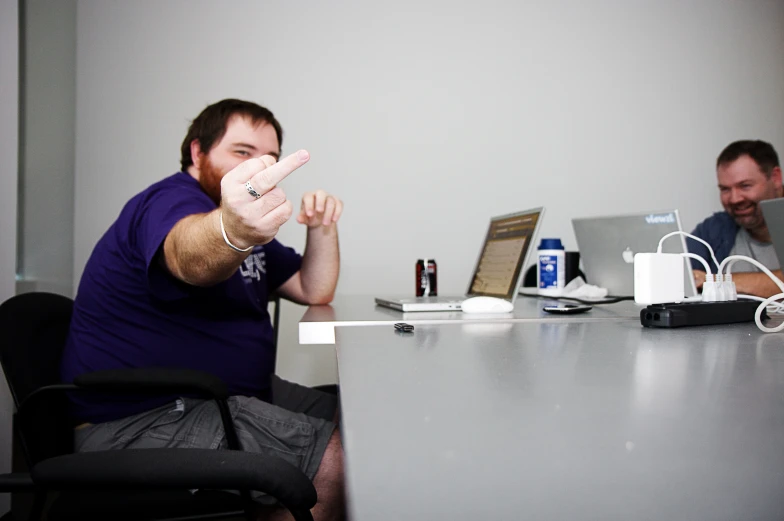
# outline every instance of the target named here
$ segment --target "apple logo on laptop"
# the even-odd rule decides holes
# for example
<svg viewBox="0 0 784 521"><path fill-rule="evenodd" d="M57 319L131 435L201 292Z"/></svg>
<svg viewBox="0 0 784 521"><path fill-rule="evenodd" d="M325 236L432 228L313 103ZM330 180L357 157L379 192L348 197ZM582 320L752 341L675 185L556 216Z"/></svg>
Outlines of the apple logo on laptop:
<svg viewBox="0 0 784 521"><path fill-rule="evenodd" d="M631 247L627 247L622 253L622 257L625 262L631 265L634 261L634 252L629 248Z"/></svg>

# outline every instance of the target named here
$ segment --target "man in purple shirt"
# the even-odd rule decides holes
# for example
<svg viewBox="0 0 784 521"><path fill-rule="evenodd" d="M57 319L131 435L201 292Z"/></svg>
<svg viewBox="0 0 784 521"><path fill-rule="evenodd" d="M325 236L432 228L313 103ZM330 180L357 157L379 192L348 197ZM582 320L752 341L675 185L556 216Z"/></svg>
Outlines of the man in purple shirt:
<svg viewBox="0 0 784 521"><path fill-rule="evenodd" d="M61 367L63 381L69 382L82 373L106 369L141 367L194 368L217 375L228 385L231 395L229 404L244 450L272 454L300 467L313 481L320 501L313 510L315 519L339 519L344 513L342 444L336 427L337 397L274 378L274 342L267 305L270 292L302 304L323 304L332 301L339 273L338 223L343 202L321 190L304 194L297 220L308 228L304 256L274 240L280 226L292 216L292 204L276 184L309 160L309 153L303 149L279 161L283 130L270 111L250 102L228 99L207 107L192 123L182 145L181 171L154 184L132 198L97 244L85 268L75 301L73 317ZM76 449L80 451L161 447L217 448L225 444L219 413L213 401L174 396L134 398L73 396L72 401L76 423Z"/></svg>

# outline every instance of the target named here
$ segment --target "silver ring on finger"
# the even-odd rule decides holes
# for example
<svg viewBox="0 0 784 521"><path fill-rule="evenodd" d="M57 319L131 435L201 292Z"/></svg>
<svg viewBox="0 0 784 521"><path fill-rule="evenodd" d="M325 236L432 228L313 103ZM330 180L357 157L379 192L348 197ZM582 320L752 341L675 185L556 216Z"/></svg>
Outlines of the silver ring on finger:
<svg viewBox="0 0 784 521"><path fill-rule="evenodd" d="M250 181L249 179L245 184L245 187L248 193L256 199L260 198L262 195L255 190Z"/></svg>

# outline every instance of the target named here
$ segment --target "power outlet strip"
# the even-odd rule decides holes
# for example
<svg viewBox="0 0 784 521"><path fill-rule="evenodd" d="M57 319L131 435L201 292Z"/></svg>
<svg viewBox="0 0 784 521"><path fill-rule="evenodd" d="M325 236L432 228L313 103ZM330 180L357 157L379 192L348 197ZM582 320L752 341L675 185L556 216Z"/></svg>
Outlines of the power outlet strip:
<svg viewBox="0 0 784 521"><path fill-rule="evenodd" d="M691 302L675 304L658 304L650 305L640 311L641 324L645 327L669 328L708 325L714 325L754 321L756 310L760 303L753 300L740 299L735 301L717 302ZM767 318L767 313L763 311L761 319Z"/></svg>

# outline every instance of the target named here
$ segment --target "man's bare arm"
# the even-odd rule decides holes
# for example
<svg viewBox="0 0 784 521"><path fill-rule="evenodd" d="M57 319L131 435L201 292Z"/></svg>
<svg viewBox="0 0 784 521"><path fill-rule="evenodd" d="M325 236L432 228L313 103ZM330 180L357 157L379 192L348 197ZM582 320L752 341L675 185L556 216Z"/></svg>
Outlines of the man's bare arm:
<svg viewBox="0 0 784 521"><path fill-rule="evenodd" d="M328 228L309 231L301 269L282 285L277 291L282 297L303 305L311 305L328 304L333 300L338 278L340 261L338 244L337 229L335 225Z"/></svg>
<svg viewBox="0 0 784 521"><path fill-rule="evenodd" d="M219 227L219 209L206 214L196 214L183 218L174 226L164 241L164 261L169 272L180 280L195 286L210 286L228 279L251 252L241 253L225 246Z"/></svg>
<svg viewBox="0 0 784 521"><path fill-rule="evenodd" d="M337 224L328 226L309 229L306 248L303 257L303 261L301 270L302 286L306 297L309 302L315 304L327 304L333 300L339 274L340 261Z"/></svg>
<svg viewBox="0 0 784 521"><path fill-rule="evenodd" d="M766 298L782 292L776 283L769 278L768 274L754 272L752 273L732 273L732 277L738 294L743 294L754 295ZM781 270L773 270L772 273L781 280L784 280L784 275Z"/></svg>
<svg viewBox="0 0 784 521"><path fill-rule="evenodd" d="M296 221L307 226L307 240L301 269L277 290L283 297L301 304L327 304L333 300L339 274L340 262L337 222L343 213L343 202L338 198L322 190L303 194L301 209Z"/></svg>

